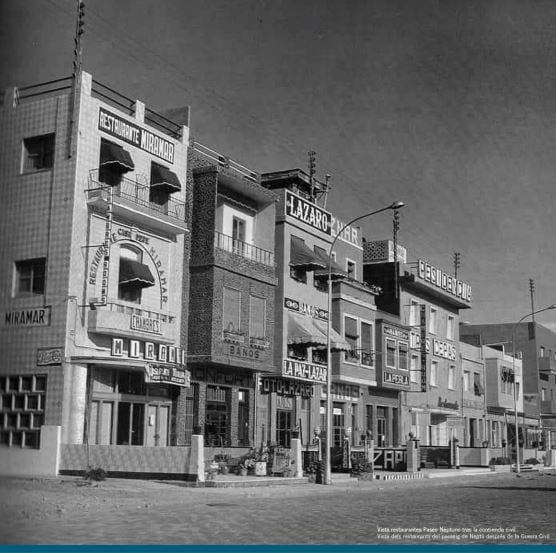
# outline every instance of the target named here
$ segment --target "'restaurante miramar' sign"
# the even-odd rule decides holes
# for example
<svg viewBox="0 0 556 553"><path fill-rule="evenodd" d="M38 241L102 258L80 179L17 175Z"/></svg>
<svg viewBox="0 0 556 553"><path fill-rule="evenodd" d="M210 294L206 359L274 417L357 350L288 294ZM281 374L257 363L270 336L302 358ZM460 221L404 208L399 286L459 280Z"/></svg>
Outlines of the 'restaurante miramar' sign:
<svg viewBox="0 0 556 553"><path fill-rule="evenodd" d="M171 142L157 135L122 118L117 115L102 108L99 108L99 121L98 128L106 133L158 157L170 163L174 163L174 144Z"/></svg>
<svg viewBox="0 0 556 553"><path fill-rule="evenodd" d="M332 231L331 222L331 214L327 211L323 210L313 203L306 200L288 191L286 193L286 215L305 223L317 230L321 231L330 236Z"/></svg>

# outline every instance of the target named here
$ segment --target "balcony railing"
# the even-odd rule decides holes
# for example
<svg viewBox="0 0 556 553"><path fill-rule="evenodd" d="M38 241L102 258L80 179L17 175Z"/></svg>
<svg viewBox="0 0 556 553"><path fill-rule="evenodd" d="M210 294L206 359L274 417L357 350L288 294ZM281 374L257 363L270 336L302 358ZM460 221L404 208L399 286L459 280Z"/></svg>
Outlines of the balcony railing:
<svg viewBox="0 0 556 553"><path fill-rule="evenodd" d="M136 307L126 304L112 301L108 301L106 305L98 305L96 309L101 309L128 315L133 315L158 320L165 323L172 324L175 319L174 315L167 313L161 313L161 312L142 307Z"/></svg>
<svg viewBox="0 0 556 553"><path fill-rule="evenodd" d="M124 177L122 177L120 183L112 187L114 196L125 199L135 204L152 210L180 221L185 221L186 214L185 203L177 201L170 196L165 203L161 204L151 201L150 192L150 186ZM88 189L89 193L95 191L104 190L108 190L110 186L100 181L98 168L90 171L89 176Z"/></svg>
<svg viewBox="0 0 556 553"><path fill-rule="evenodd" d="M270 252L258 247L240 240L235 239L218 231L215 231L215 247L235 254L247 259L269 266L274 266L274 253Z"/></svg>

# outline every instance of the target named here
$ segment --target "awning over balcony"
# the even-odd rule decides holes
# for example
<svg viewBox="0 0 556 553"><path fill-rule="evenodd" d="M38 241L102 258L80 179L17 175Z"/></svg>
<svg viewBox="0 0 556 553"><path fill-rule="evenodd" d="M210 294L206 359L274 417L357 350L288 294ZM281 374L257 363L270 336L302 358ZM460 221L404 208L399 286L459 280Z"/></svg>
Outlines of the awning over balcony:
<svg viewBox="0 0 556 553"><path fill-rule="evenodd" d="M129 152L117 144L103 139L101 140L100 161L100 167L107 168L113 168L118 171L124 173L134 170L134 164Z"/></svg>
<svg viewBox="0 0 556 553"><path fill-rule="evenodd" d="M315 248L315 253L320 260L324 263L326 269L320 269L315 271L314 276L315 278L326 279L328 278L328 255L325 250L317 246ZM331 280L347 277L347 272L343 270L332 258L330 267L331 271Z"/></svg>
<svg viewBox="0 0 556 553"><path fill-rule="evenodd" d="M144 288L152 286L155 284L155 279L147 266L137 261L123 257L120 258L119 281L119 285L136 285Z"/></svg>
<svg viewBox="0 0 556 553"><path fill-rule="evenodd" d="M181 184L176 174L163 166L153 162L151 165L151 187L155 187L158 189L163 190L171 194L172 193L177 192L181 190Z"/></svg>
<svg viewBox="0 0 556 553"><path fill-rule="evenodd" d="M319 321L307 316L298 315L291 312L288 316L287 341L288 345L295 344L302 344L308 346L327 347L327 323L323 321ZM350 350L349 346L331 326L330 330L331 344L331 350Z"/></svg>
<svg viewBox="0 0 556 553"><path fill-rule="evenodd" d="M296 236L291 236L290 267L298 269L304 269L308 271L319 269L324 269L326 265L305 243L302 239Z"/></svg>

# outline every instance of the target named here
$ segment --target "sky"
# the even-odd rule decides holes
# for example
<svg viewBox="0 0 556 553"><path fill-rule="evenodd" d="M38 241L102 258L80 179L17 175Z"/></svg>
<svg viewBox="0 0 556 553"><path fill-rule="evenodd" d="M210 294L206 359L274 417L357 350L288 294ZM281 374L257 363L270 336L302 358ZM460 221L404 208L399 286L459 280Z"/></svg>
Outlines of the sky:
<svg viewBox="0 0 556 553"><path fill-rule="evenodd" d="M409 261L422 259L447 272L454 272L453 253L461 253L458 277L473 287L473 309L462 311L461 320L472 322L515 322L532 311L528 280L535 279L534 308L541 309L556 302L554 239L556 164L556 2L541 0L102 0L85 0L85 33L83 37L83 66L95 79L156 110L191 105L191 137L259 173L298 168L308 170L308 150L317 152L317 178L331 174L327 208L344 222L397 201L407 204L401 211L399 242L407 248ZM0 0L0 87L25 86L71 74L76 10L76 0ZM360 222L367 240L392 237L392 214L385 212ZM535 320L556 330L556 310L538 314Z"/></svg>

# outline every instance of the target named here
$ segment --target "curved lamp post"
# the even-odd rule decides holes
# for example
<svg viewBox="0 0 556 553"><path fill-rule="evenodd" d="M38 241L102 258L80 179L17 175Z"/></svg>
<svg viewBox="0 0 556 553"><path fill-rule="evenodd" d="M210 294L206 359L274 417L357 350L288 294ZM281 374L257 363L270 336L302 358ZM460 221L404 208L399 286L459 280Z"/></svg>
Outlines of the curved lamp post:
<svg viewBox="0 0 556 553"><path fill-rule="evenodd" d="M332 417L331 384L332 380L331 353L331 329L332 307L332 291L331 274L332 254L336 242L345 229L361 219L389 210L397 210L403 207L405 204L399 200L390 205L369 213L360 216L343 225L334 238L330 247L328 257L328 310L327 333L327 366L326 397L326 436L325 459L325 468L324 483L328 485L331 484L331 448L332 434L331 429ZM397 252L395 252L395 259L397 262Z"/></svg>
<svg viewBox="0 0 556 553"><path fill-rule="evenodd" d="M515 337L516 329L523 320L538 313L549 310L556 309L556 303L555 303L547 307L531 312L524 316L516 323L514 325L512 329L512 364L513 386L513 401L515 421L516 460L516 472L520 474L519 435L517 402L517 383L515 367L515 357L516 353L515 348ZM523 390L523 365L522 368L522 372L521 381ZM534 355L537 355L536 350Z"/></svg>

